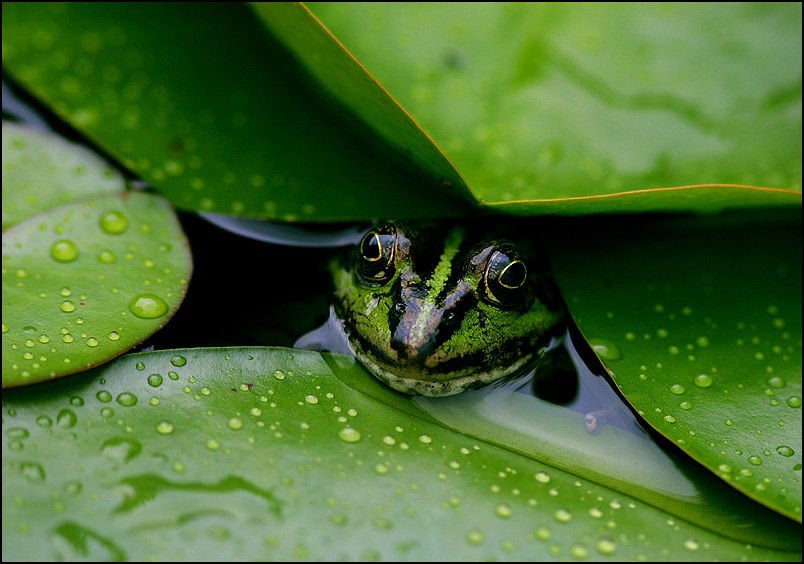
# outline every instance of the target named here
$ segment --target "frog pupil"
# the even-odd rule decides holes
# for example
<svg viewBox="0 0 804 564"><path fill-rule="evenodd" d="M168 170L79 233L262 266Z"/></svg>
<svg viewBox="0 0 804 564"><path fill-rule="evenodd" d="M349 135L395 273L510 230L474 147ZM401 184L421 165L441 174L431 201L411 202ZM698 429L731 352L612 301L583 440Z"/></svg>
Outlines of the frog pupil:
<svg viewBox="0 0 804 564"><path fill-rule="evenodd" d="M500 284L505 288L514 289L521 287L525 282L527 275L527 271L523 262L518 260L515 260L505 267L505 268L500 275L499 280Z"/></svg>
<svg viewBox="0 0 804 564"><path fill-rule="evenodd" d="M380 245L379 236L373 232L369 232L364 237L361 246L361 253L364 259L374 262L380 259L382 255L382 246Z"/></svg>

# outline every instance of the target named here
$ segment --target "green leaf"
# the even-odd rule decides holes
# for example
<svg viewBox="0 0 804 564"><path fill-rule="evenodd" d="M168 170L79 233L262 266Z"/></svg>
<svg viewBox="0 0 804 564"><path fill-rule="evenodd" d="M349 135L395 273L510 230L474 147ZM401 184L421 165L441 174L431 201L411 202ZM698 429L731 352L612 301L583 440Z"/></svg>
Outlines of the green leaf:
<svg viewBox="0 0 804 564"><path fill-rule="evenodd" d="M62 206L30 218L3 234L2 283L3 296L2 355L2 387L23 385L84 370L118 356L162 327L178 308L184 296L192 269L190 251L173 210L161 197L134 192L124 192L117 195L99 197Z"/></svg>
<svg viewBox="0 0 804 564"><path fill-rule="evenodd" d="M431 215L434 208L446 216L462 216L469 211L468 205L444 187L451 182L420 171L407 156L401 155L310 79L303 67L272 37L249 7L238 3L153 3L146 7L132 3L18 4L3 5L3 67L31 93L181 208L290 221L324 221ZM385 93L375 88L372 102L388 106ZM398 122L411 123L399 108L393 107ZM337 52L344 64L355 65L344 52ZM421 140L422 134L411 124L406 127Z"/></svg>
<svg viewBox="0 0 804 564"><path fill-rule="evenodd" d="M311 3L310 8L427 131L451 159L477 197L502 211L524 214L702 210L801 203L801 4L642 4L596 5L581 3ZM777 189L758 191L753 186Z"/></svg>
<svg viewBox="0 0 804 564"><path fill-rule="evenodd" d="M96 154L85 148L48 133L39 132L4 121L2 125L2 227L4 231L13 225L38 213L69 202L94 195L121 191L125 186L122 176Z"/></svg>
<svg viewBox="0 0 804 564"><path fill-rule="evenodd" d="M801 415L802 361L801 336L801 222L797 213L767 217L744 217L652 219L639 222L606 221L584 227L595 232L594 244L589 244L588 232L563 232L548 244L557 278L574 319L628 401L653 427L710 470L743 493L792 518L801 521L802 420Z"/></svg>
<svg viewBox="0 0 804 564"><path fill-rule="evenodd" d="M559 558L621 560L661 558L673 560L742 559L796 560L801 555L733 541L689 524L637 500L485 442L470 438L381 403L343 383L368 376L348 358L286 349L244 348L152 352L127 356L80 376L4 393L3 555L7 558L31 560L119 559L199 560L213 553L220 559L310 560L373 559L418 561L443 558L446 549L451 559L550 560Z"/></svg>

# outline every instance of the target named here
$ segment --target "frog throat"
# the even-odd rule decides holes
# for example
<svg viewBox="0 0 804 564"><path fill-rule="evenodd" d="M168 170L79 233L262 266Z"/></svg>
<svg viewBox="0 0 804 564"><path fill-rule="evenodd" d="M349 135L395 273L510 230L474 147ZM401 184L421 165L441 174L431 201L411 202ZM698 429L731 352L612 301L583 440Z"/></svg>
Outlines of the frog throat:
<svg viewBox="0 0 804 564"><path fill-rule="evenodd" d="M355 341L349 341L358 360L376 377L391 388L406 394L415 394L433 397L440 397L454 395L470 389L482 387L496 381L502 381L508 377L523 372L539 354L528 354L516 360L507 366L494 368L481 372L455 371L451 374L440 374L441 378L437 380L430 380L418 378L401 376L384 368L362 350Z"/></svg>

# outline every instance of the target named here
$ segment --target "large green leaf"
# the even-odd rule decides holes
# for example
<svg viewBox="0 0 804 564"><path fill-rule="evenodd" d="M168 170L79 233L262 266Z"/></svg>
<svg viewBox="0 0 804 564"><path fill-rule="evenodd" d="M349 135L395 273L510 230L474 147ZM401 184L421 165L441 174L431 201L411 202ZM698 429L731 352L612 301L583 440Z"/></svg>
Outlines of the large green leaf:
<svg viewBox="0 0 804 564"><path fill-rule="evenodd" d="M284 349L245 348L153 352L127 356L85 374L49 384L8 391L3 396L3 556L8 559L41 560L63 559L204 560L213 554L216 559L318 560L361 559L411 560L464 559L738 560L797 560L801 554L732 540L695 526L628 496L386 405L344 384L368 376L348 358ZM409 400L384 389L400 402Z"/></svg>
<svg viewBox="0 0 804 564"><path fill-rule="evenodd" d="M563 232L547 245L553 258L555 272L574 319L629 402L656 429L741 492L801 522L802 472L801 223L797 213L767 217L683 218L630 222L603 221L585 226L585 231Z"/></svg>
<svg viewBox="0 0 804 564"><path fill-rule="evenodd" d="M98 194L118 192L124 188L124 181L121 175L98 156L86 148L66 141L56 136L36 131L4 121L2 125L2 224L3 230L35 214L68 202Z"/></svg>
<svg viewBox="0 0 804 564"><path fill-rule="evenodd" d="M525 214L663 210L711 210L729 208L801 203L801 4L761 4L417 3L310 3L311 9L426 130L450 158L477 196L505 212ZM696 186L704 187L642 192L648 189Z"/></svg>
<svg viewBox="0 0 804 564"><path fill-rule="evenodd" d="M265 28L249 7L236 3L123 3L108 4L84 3L7 3L3 5L3 68L34 95L181 208L287 220L321 221L431 215L433 207L448 217L467 213L466 200L447 189L451 180L422 172L411 159L392 148L308 78L305 70ZM367 102L381 105L416 138L419 145L428 142L399 107L388 104L386 92L376 87ZM344 51L334 51L336 60L359 70ZM310 16L298 11L286 12L294 21L309 22ZM335 41L324 35L324 43Z"/></svg>
<svg viewBox="0 0 804 564"><path fill-rule="evenodd" d="M103 196L65 205L34 216L4 233L2 240L2 387L23 385L83 370L121 354L163 326L176 310L184 297L193 266L187 242L171 206L160 197L134 192L124 192L111 196Z"/></svg>

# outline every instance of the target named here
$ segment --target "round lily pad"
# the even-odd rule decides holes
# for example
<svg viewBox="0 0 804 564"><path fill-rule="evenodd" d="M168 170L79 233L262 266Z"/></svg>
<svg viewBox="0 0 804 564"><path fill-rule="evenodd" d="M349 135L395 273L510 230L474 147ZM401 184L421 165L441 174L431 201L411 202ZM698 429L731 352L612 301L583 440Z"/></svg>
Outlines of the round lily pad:
<svg viewBox="0 0 804 564"><path fill-rule="evenodd" d="M6 230L13 225L36 214L69 202L98 194L118 192L124 188L124 180L121 174L95 153L86 148L68 141L61 137L3 121L2 126L2 229Z"/></svg>
<svg viewBox="0 0 804 564"><path fill-rule="evenodd" d="M3 235L2 280L2 387L22 385L83 370L109 360L142 341L165 324L178 307L185 294L192 268L191 258L185 237L169 204L163 198L141 193L123 192L116 195L96 198L59 207L24 221Z"/></svg>

